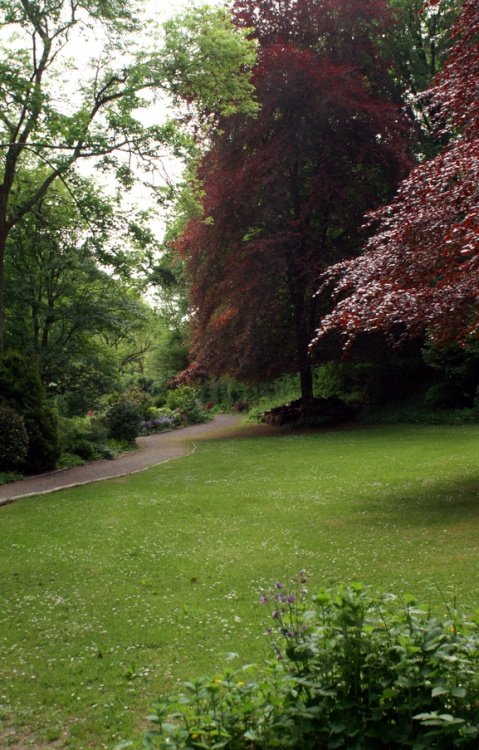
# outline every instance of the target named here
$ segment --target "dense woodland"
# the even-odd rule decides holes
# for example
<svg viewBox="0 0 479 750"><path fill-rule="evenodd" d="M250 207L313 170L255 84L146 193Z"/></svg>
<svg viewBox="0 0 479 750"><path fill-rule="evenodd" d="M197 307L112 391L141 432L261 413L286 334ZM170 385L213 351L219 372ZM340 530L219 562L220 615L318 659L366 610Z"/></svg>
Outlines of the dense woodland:
<svg viewBox="0 0 479 750"><path fill-rule="evenodd" d="M236 0L230 7L196 8L167 21L161 33L141 21L140 9L125 0L33 2L10 0L1 7L3 44L0 68L0 471L28 473L110 454L137 435L206 418L206 409L260 407L300 397L296 420L319 425L341 413L358 419L476 420L479 407L478 291L479 287L479 53L479 5L471 0ZM103 48L87 61L78 58L78 39L103 38ZM162 180L167 155L183 162L183 177L178 181ZM161 101L160 121L145 126L140 113ZM136 210L124 199L141 183L143 196ZM167 226L162 237L154 228L159 219Z"/></svg>

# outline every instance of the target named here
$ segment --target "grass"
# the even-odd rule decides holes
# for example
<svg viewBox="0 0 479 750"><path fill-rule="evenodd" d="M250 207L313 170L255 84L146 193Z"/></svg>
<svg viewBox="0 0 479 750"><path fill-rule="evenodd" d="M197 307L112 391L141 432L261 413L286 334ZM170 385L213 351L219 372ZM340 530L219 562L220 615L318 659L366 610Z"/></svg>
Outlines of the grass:
<svg viewBox="0 0 479 750"><path fill-rule="evenodd" d="M192 456L128 477L25 500L0 508L0 722L1 748L69 748L80 750L112 748L117 740L139 732L150 701L176 688L177 680L223 668L228 652L238 652L241 662L262 658L269 650L263 631L269 614L258 603L258 590L305 567L311 574L311 586L355 577L378 588L413 592L423 597L455 594L461 604L477 605L479 528L479 468L477 460L479 426L411 426L401 425L201 443Z"/></svg>

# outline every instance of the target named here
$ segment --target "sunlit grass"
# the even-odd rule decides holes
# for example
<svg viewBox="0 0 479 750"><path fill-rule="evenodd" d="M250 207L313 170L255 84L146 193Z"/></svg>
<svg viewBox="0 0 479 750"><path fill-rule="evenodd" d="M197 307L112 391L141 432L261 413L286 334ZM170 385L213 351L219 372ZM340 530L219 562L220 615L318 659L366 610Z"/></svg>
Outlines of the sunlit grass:
<svg viewBox="0 0 479 750"><path fill-rule="evenodd" d="M195 454L133 476L21 501L0 509L0 692L0 747L69 747L78 750L111 748L116 740L136 733L153 698L176 687L178 679L223 668L227 652L236 651L243 662L262 658L269 646L262 633L269 614L257 603L259 590L306 567L313 585L356 577L379 588L413 592L427 599L430 587L438 586L445 595L454 592L461 603L476 605L479 580L479 428L474 426L404 426L334 431L305 435L201 442Z"/></svg>

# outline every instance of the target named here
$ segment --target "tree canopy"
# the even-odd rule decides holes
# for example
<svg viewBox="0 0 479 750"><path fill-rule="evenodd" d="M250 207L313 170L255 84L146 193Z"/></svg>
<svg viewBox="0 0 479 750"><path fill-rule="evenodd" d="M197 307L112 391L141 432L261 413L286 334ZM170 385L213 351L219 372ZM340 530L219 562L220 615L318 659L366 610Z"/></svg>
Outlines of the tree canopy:
<svg viewBox="0 0 479 750"><path fill-rule="evenodd" d="M274 3L264 0L237 0L231 10L238 26L249 29L260 45L253 78L260 109L256 120L239 115L222 120L199 167L203 215L191 219L178 245L185 260L189 285L194 339L193 361L188 374L230 375L249 380L267 380L286 372L300 372L304 401L313 398L308 348L323 302L312 297L321 272L335 261L358 253L364 238L359 229L364 212L387 198L408 166L407 126L401 116L387 61L373 41L386 31L391 20L385 3L303 0Z"/></svg>
<svg viewBox="0 0 479 750"><path fill-rule="evenodd" d="M12 230L43 198L56 180L68 180L78 162L95 157L102 168L113 170L126 188L132 184L132 168L137 161L145 171L154 169L168 145L177 151L186 145L185 135L171 122L145 126L141 119L141 112L159 92L184 92L185 98L194 94L200 108L209 109L213 100L219 110L250 105L250 94L248 61L253 53L244 35L233 28L223 10L193 10L189 28L186 16L178 27L173 21L166 30L165 49L154 49L140 21L140 5L129 0L59 0L44 2L28 0L6 0L0 4L0 26L2 30L2 47L0 57L0 352L3 346L4 322L4 267L8 236ZM30 165L45 167L36 173L39 177L19 198L18 181L23 171ZM75 38L93 51L91 59L74 60L72 49ZM205 56L205 43L212 36L223 43L211 45ZM210 79L205 73L209 65L212 71Z"/></svg>
<svg viewBox="0 0 479 750"><path fill-rule="evenodd" d="M335 267L328 272L329 278L337 279L336 292L340 299L333 312L324 319L319 331L320 336L332 330L340 331L347 345L360 331L387 331L393 339L427 330L433 341L440 344L477 338L479 332L479 6L475 0L464 0L463 9L451 32L454 43L443 69L437 76L429 92L430 104L439 134L446 132L451 139L450 144L436 157L419 165L402 184L393 202L372 216L379 224L362 257ZM431 7L437 2L430 0Z"/></svg>

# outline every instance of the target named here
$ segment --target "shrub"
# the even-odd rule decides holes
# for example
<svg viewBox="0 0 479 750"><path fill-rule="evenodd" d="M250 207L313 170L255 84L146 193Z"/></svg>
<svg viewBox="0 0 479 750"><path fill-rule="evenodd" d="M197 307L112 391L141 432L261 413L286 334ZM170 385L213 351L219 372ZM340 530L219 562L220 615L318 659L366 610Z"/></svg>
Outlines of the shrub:
<svg viewBox="0 0 479 750"><path fill-rule="evenodd" d="M45 396L36 364L17 352L8 351L0 359L0 390L5 404L19 413L23 418L29 441L25 467L29 474L46 471L54 468L60 452L59 447L56 416L50 408L45 404Z"/></svg>
<svg viewBox="0 0 479 750"><path fill-rule="evenodd" d="M79 441L75 447L74 453L86 461L92 461L96 459L98 455L97 450L95 444L90 441L85 439Z"/></svg>
<svg viewBox="0 0 479 750"><path fill-rule="evenodd" d="M23 418L15 411L9 407L0 405L0 471L5 472L14 471L22 468L26 458L28 450L28 437Z"/></svg>
<svg viewBox="0 0 479 750"><path fill-rule="evenodd" d="M62 465L64 465L63 456L70 454L76 455L87 461L95 460L97 458L102 457L102 449L106 439L107 431L106 427L98 417L94 416L88 416L84 417L74 417L70 418L64 417L59 417L59 431L62 454Z"/></svg>
<svg viewBox="0 0 479 750"><path fill-rule="evenodd" d="M106 413L106 420L109 436L117 440L133 443L142 430L140 426L143 418L142 411L139 405L124 399L119 399L110 405Z"/></svg>
<svg viewBox="0 0 479 750"><path fill-rule="evenodd" d="M464 399L459 387L452 383L439 383L430 387L427 391L424 397L424 407L434 410L439 409L461 409L464 405Z"/></svg>
<svg viewBox="0 0 479 750"><path fill-rule="evenodd" d="M211 417L202 406L195 389L190 386L182 386L167 393L166 405L169 409L177 412L182 423L187 424L196 424L208 421Z"/></svg>
<svg viewBox="0 0 479 750"><path fill-rule="evenodd" d="M40 473L54 469L60 454L56 416L52 409L45 406L40 406L35 410L24 415L25 424L29 437L29 448L26 463L28 473Z"/></svg>
<svg viewBox="0 0 479 750"><path fill-rule="evenodd" d="M18 352L11 350L4 353L0 358L0 391L3 401L20 414L24 414L28 412L33 412L37 409L39 404L44 402L44 393L37 365L33 360L28 359Z"/></svg>
<svg viewBox="0 0 479 750"><path fill-rule="evenodd" d="M274 661L268 662L262 671L248 667L218 676L185 683L183 694L154 705L150 719L156 726L145 738L145 747L183 750L197 748L223 748L230 750L266 750L274 748L305 750L336 748L363 750L406 748L424 749L477 748L479 733L479 631L477 621L449 610L445 618L439 618L410 599L402 601L392 595L374 597L358 584L321 590L306 603L299 601L297 591L288 592L278 583L273 594L262 596L263 601L272 603Z"/></svg>
<svg viewBox="0 0 479 750"><path fill-rule="evenodd" d="M150 407L147 416L140 424L141 435L149 435L165 431L173 428L179 424L179 415L175 412L167 408L159 409L161 408Z"/></svg>

